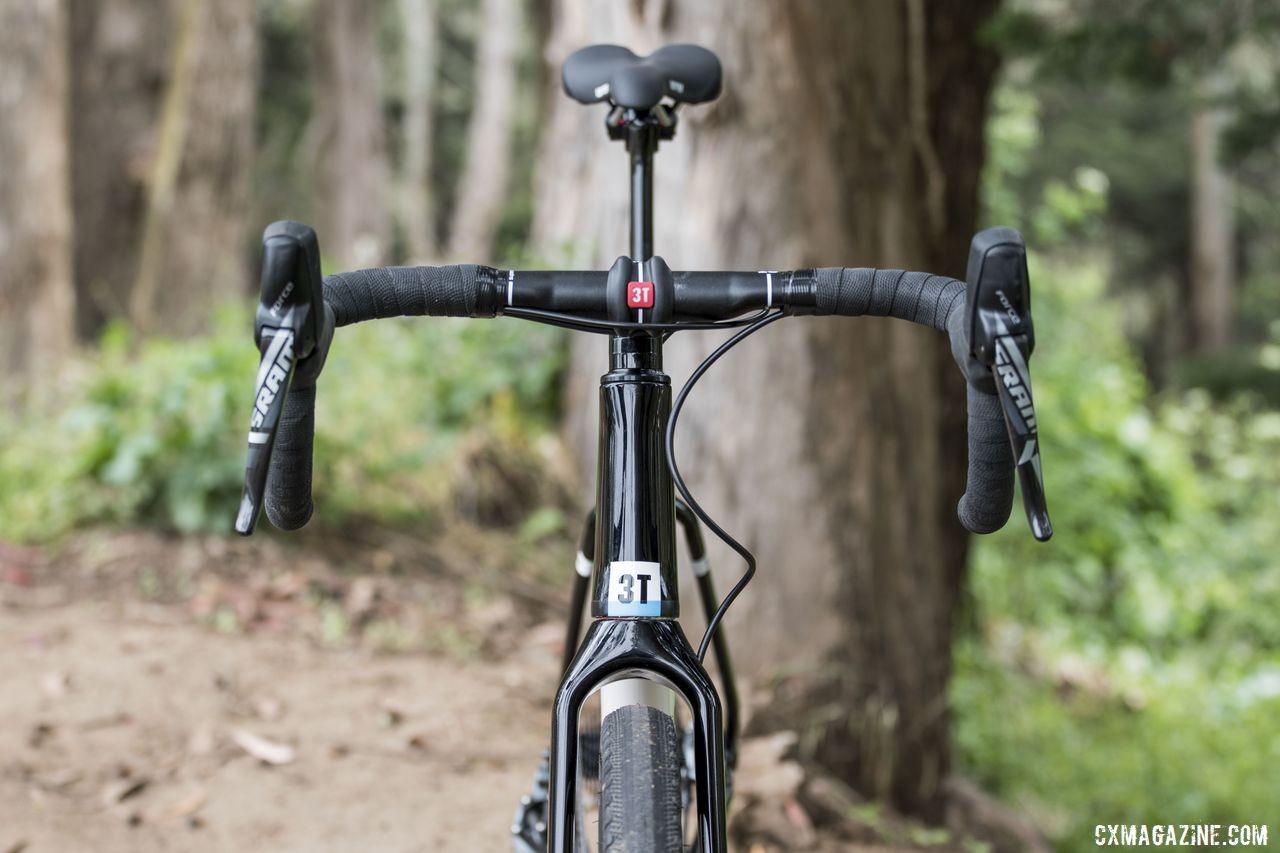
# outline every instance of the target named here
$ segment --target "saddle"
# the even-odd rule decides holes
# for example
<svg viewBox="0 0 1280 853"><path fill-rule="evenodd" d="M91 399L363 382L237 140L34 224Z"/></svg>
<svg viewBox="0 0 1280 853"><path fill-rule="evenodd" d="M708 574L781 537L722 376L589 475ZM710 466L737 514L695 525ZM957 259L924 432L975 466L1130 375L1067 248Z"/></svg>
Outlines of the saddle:
<svg viewBox="0 0 1280 853"><path fill-rule="evenodd" d="M653 109L665 96L677 103L696 104L716 99L721 90L722 73L719 59L708 49L692 44L668 45L642 58L623 46L605 44L589 46L576 51L565 60L562 67L563 90L575 100L587 104L608 100L621 107L639 110Z"/></svg>

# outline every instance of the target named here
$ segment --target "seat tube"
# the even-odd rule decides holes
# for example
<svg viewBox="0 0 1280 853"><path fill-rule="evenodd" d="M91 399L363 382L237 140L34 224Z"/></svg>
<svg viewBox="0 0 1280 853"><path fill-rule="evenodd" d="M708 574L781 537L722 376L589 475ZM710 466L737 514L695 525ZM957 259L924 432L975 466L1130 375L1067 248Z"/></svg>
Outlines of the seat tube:
<svg viewBox="0 0 1280 853"><path fill-rule="evenodd" d="M611 371L601 378L596 540L591 613L593 617L678 618L679 608L676 562L674 487L664 454L664 437L671 406L671 379L661 371L661 341L652 335L616 336L611 340Z"/></svg>

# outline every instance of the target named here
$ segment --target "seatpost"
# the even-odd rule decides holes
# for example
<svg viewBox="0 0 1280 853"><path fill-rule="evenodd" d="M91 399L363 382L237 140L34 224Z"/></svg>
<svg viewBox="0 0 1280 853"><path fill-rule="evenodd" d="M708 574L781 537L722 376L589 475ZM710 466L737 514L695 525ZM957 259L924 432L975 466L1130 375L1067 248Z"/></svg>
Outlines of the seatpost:
<svg viewBox="0 0 1280 853"><path fill-rule="evenodd" d="M645 261L653 256L653 156L657 147L659 126L656 121L646 118L628 123L626 143L630 158L631 182L631 258L637 262Z"/></svg>
<svg viewBox="0 0 1280 853"><path fill-rule="evenodd" d="M610 139L624 141L630 158L631 184L631 258L637 263L646 261L653 256L653 157L660 141L674 138L678 117L674 108L665 104L659 104L650 109L639 110L615 106L606 117L606 129Z"/></svg>

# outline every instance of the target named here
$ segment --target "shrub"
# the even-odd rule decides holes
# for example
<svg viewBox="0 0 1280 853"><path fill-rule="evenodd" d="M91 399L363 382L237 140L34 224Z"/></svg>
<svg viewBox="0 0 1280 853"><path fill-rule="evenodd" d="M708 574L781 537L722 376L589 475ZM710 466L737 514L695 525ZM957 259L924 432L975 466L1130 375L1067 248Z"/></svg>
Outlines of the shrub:
<svg viewBox="0 0 1280 853"><path fill-rule="evenodd" d="M128 336L117 327L21 412L0 416L0 537L12 540L46 540L92 523L145 524L180 531L229 531L242 484L248 414L257 359L246 324L247 310L223 313L210 336L184 341L148 339L131 354ZM506 442L525 442L549 425L555 411L555 389L565 354L560 333L511 321L471 322L440 320L389 322L339 329L318 393L315 489L320 517L333 520L357 514L395 519L431 511L449 491L449 472L441 462L460 434L481 429Z"/></svg>

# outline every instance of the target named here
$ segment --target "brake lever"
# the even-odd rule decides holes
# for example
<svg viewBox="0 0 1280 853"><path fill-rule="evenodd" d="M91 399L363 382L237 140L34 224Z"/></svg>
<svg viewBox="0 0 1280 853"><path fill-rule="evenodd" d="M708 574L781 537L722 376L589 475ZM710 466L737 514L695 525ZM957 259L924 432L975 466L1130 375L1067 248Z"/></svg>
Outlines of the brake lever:
<svg viewBox="0 0 1280 853"><path fill-rule="evenodd" d="M271 224L264 232L261 295L255 318L255 341L261 353L249 431L244 487L235 525L236 533L251 535L260 516L277 430L290 386L302 387L315 381L323 364L333 332L332 314L323 301L318 244L314 230L300 223L284 221Z"/></svg>
<svg viewBox="0 0 1280 853"><path fill-rule="evenodd" d="M1035 343L1031 313L1025 242L1017 231L1007 228L990 228L973 237L967 271L967 304L972 357L993 372L1020 482L1024 508L1033 536L1040 541L1047 541L1052 535L1043 480L1037 424L1028 363Z"/></svg>

